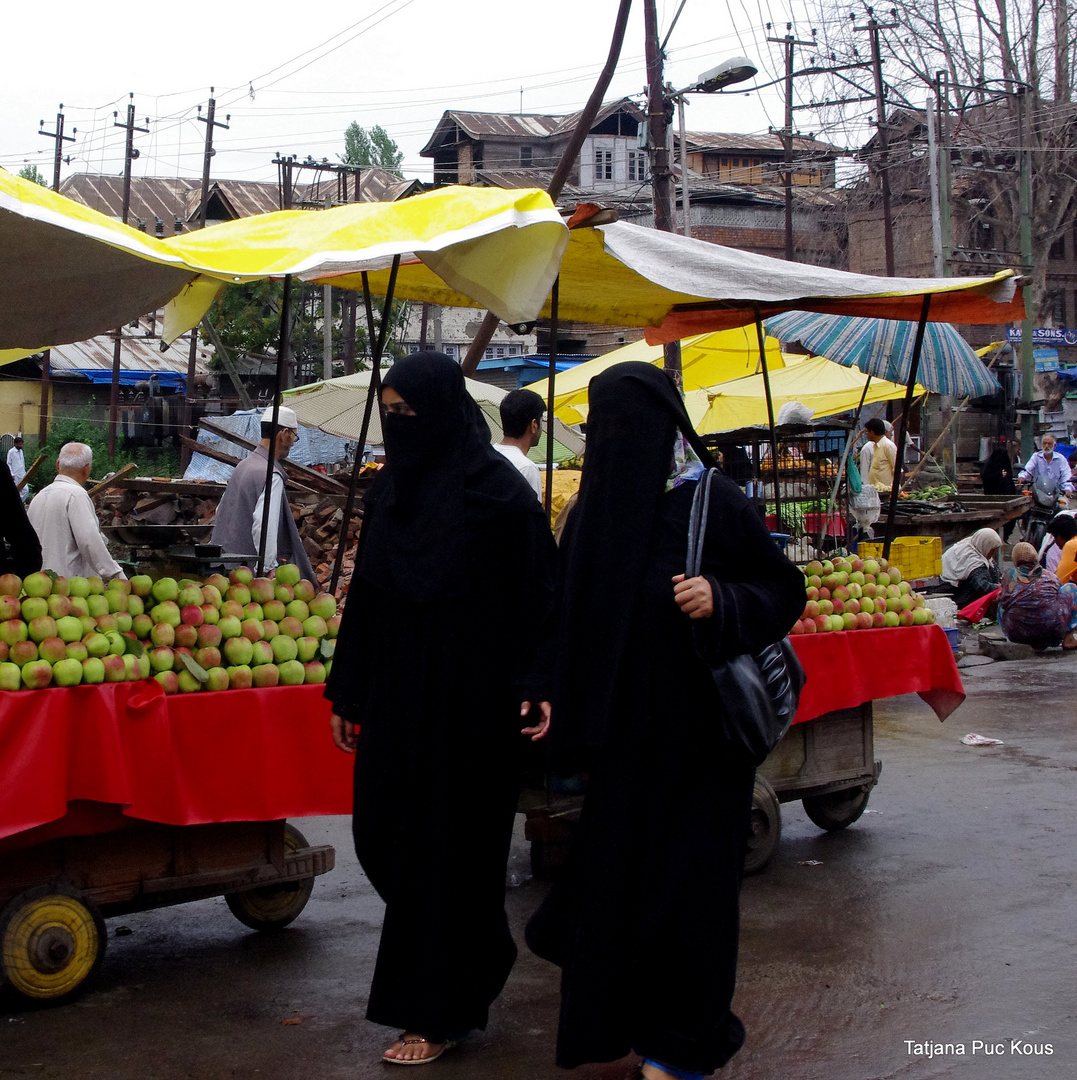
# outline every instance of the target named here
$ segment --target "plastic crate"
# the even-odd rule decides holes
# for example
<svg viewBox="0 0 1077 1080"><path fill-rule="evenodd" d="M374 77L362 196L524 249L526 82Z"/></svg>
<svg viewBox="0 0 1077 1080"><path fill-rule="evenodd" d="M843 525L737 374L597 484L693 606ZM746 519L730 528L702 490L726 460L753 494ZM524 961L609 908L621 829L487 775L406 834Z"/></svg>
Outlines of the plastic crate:
<svg viewBox="0 0 1077 1080"><path fill-rule="evenodd" d="M952 650L956 656L959 651L959 629L956 627L942 627Z"/></svg>
<svg viewBox="0 0 1077 1080"><path fill-rule="evenodd" d="M776 532L770 532L771 538L775 540L781 550L785 552L792 534L788 534Z"/></svg>
<svg viewBox="0 0 1077 1080"><path fill-rule="evenodd" d="M940 537L906 536L898 536L892 541L889 558L890 563L899 567L905 579L910 580L941 576L942 564L942 541ZM856 550L861 558L873 557L878 558L882 556L883 544L874 542L861 542Z"/></svg>

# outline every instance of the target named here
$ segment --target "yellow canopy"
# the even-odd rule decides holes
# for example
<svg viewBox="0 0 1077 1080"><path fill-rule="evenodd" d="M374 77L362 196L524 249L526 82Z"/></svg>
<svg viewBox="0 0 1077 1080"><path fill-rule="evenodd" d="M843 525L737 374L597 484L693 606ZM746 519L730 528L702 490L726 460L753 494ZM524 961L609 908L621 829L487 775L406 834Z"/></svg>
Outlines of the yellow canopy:
<svg viewBox="0 0 1077 1080"><path fill-rule="evenodd" d="M690 415L694 422L700 421L707 408L707 396L696 393L714 385L755 373L758 369L758 348L755 328L751 326L686 338L681 345L683 380ZM556 375L554 413L564 422L573 424L585 421L587 412L587 387L590 379L614 364L629 361L641 361L663 366L663 346L652 346L641 340ZM784 363L777 339L767 337L765 342L769 370L780 369ZM527 385L546 401L548 397L548 379Z"/></svg>

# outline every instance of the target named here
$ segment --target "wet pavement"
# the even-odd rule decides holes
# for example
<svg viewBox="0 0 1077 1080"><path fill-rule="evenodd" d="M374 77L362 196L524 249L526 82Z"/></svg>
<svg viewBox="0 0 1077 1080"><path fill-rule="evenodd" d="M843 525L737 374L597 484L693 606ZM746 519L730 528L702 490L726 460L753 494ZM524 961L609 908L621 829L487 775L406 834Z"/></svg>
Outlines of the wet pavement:
<svg viewBox="0 0 1077 1080"><path fill-rule="evenodd" d="M1077 798L1077 659L1055 653L1035 660L963 669L969 700L943 725L915 696L876 704L876 749L884 771L862 820L841 833L820 833L796 802L783 805L783 838L773 863L744 887L741 967L735 1006L748 1028L748 1045L720 1075L736 1080L881 1080L1067 1078L1077 1076L1077 978L1077 851L1072 838ZM382 916L379 903L354 860L345 819L312 819L298 823L311 842L337 845L337 870L318 881L306 911L291 928L272 936L247 931L219 899L109 920L109 953L93 988L73 1005L0 1015L0 1077L58 1080L337 1080L387 1076L378 1059L391 1034L361 1020ZM561 1075L587 1080L621 1080L631 1074L631 1061L561 1073L552 1066L557 1003L557 971L524 950L486 1030L424 1072L446 1080L533 1080ZM546 886L528 880L508 893L516 938ZM977 749L959 741L969 731L1004 740L1002 746ZM525 879L528 855L522 841L514 846L512 873Z"/></svg>

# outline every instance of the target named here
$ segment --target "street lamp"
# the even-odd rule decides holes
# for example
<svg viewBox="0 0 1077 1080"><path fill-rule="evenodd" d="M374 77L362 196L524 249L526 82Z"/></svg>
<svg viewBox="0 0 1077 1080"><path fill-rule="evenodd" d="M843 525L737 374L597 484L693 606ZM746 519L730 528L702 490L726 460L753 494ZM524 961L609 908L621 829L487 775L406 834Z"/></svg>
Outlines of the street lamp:
<svg viewBox="0 0 1077 1080"><path fill-rule="evenodd" d="M731 85L753 78L758 72L756 65L747 57L740 56L728 59L700 75L695 83L669 95L670 100L676 100L678 109L682 195L682 230L685 236L691 237L689 186L688 181L684 95L690 93L716 93Z"/></svg>

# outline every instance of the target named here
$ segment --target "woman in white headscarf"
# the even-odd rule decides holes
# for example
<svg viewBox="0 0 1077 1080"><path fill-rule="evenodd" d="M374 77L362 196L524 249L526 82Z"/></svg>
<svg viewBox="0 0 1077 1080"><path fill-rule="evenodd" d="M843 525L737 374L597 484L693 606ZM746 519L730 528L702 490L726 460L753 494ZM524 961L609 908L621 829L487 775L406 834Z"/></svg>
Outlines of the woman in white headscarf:
<svg viewBox="0 0 1077 1080"><path fill-rule="evenodd" d="M954 601L961 608L999 587L1000 577L995 556L1003 544L1001 538L995 530L984 527L967 538L951 546L942 556L942 580L955 587Z"/></svg>

